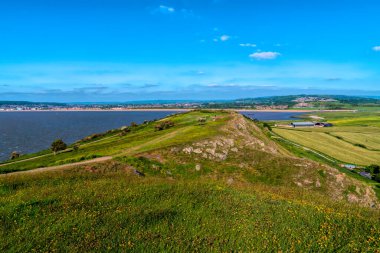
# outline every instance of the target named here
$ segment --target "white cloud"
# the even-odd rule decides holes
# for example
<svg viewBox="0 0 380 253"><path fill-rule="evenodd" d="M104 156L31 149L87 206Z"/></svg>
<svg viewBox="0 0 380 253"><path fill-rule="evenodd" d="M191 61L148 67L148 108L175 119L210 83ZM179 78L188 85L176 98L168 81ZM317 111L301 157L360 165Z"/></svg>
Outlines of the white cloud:
<svg viewBox="0 0 380 253"><path fill-rule="evenodd" d="M222 35L220 38L221 41L226 41L230 39L230 36L228 35Z"/></svg>
<svg viewBox="0 0 380 253"><path fill-rule="evenodd" d="M238 87L251 87L252 85L265 87L274 86L281 88L291 87L296 88L304 88L305 84L322 89L355 89L360 82L363 89L375 89L375 81L380 80L380 75L375 70L371 71L352 64L337 64L322 62L287 62L283 64L268 65L255 62L213 64L165 65L149 64L77 62L54 64L40 64L36 63L9 65L0 65L0 98L14 99L18 97L5 97L4 93L40 93L46 90L62 90L62 95L73 101L80 99L89 101L93 98L110 101L108 95L115 94L114 100L139 98L146 99L168 98L165 94L156 94L149 97L150 92L160 91L165 92L176 92L188 88L188 98L194 98L197 94L192 92L198 90L192 86L197 84L203 87L209 86L209 90L205 91L200 88L204 96L214 94L210 92L218 88L226 90L226 96L234 92L233 86ZM54 100L53 95L33 99L40 100L49 99ZM142 92L142 88L147 88L147 84L159 84L160 86L149 85L149 90ZM125 92L135 93L127 98L123 97ZM20 95L18 99L29 99ZM246 95L243 91L238 97ZM235 78L238 71L240 78ZM177 95L182 95L180 91Z"/></svg>
<svg viewBox="0 0 380 253"><path fill-rule="evenodd" d="M242 44L238 44L242 47L257 47L257 45L256 44L248 43L240 43Z"/></svg>
<svg viewBox="0 0 380 253"><path fill-rule="evenodd" d="M278 53L279 52L255 52L257 53L250 54L249 57L253 59L260 60L270 60L275 59L282 54Z"/></svg>
<svg viewBox="0 0 380 253"><path fill-rule="evenodd" d="M380 46L377 46L373 47L373 50L376 51L380 51Z"/></svg>
<svg viewBox="0 0 380 253"><path fill-rule="evenodd" d="M170 14L175 12L175 9L172 7L167 6L163 5L160 5L156 10L156 12L159 12L165 14Z"/></svg>

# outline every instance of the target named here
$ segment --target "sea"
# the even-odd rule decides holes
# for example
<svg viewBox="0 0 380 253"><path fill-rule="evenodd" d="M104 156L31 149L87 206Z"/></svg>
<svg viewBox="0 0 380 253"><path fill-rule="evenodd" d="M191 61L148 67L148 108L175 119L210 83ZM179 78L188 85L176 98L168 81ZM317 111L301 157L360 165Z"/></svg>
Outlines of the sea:
<svg viewBox="0 0 380 253"><path fill-rule="evenodd" d="M36 152L49 148L50 144L55 140L59 138L69 144L95 133L99 133L129 125L133 122L139 124L147 120L153 120L162 118L178 112L174 111L96 111L45 111L41 112L0 112L0 161L7 160L12 152L15 151L25 154ZM297 116L303 114L294 112L241 112L247 116L261 121L276 120L289 120Z"/></svg>
<svg viewBox="0 0 380 253"><path fill-rule="evenodd" d="M177 112L173 111L141 111L137 112L133 111L50 111L29 112L0 112L0 161L7 160L12 152L16 151L24 154L37 152L49 148L51 143L58 138L69 144L95 133L99 133L129 125L133 122L138 124L142 123L146 120L153 120L163 118Z"/></svg>
<svg viewBox="0 0 380 253"><path fill-rule="evenodd" d="M278 112L260 111L243 111L240 113L252 119L255 119L261 121L272 121L289 120L296 119L297 117L302 115L306 113L307 112L290 112L286 111L282 112Z"/></svg>

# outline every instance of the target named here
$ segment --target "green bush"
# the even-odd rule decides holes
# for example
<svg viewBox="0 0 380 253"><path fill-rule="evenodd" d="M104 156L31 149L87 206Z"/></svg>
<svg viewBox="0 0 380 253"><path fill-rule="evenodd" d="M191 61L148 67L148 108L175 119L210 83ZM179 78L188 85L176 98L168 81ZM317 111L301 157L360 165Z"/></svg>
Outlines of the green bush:
<svg viewBox="0 0 380 253"><path fill-rule="evenodd" d="M62 141L64 140L60 139L58 139L54 141L51 145L51 149L54 153L65 150L67 148L67 144Z"/></svg>
<svg viewBox="0 0 380 253"><path fill-rule="evenodd" d="M155 130L157 131L161 131L167 129L168 129L174 126L174 122L173 122L169 120L167 121L160 122L155 126Z"/></svg>

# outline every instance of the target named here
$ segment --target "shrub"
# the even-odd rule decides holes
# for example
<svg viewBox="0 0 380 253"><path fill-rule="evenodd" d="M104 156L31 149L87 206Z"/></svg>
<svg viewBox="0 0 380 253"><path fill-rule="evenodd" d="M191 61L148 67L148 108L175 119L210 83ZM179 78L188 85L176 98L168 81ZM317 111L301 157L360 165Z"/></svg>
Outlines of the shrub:
<svg viewBox="0 0 380 253"><path fill-rule="evenodd" d="M131 127L125 127L123 128L122 129L122 130L119 134L119 136L124 136L128 133L131 132Z"/></svg>
<svg viewBox="0 0 380 253"><path fill-rule="evenodd" d="M67 148L67 144L62 141L64 140L60 139L58 139L54 141L51 145L51 150L55 153L59 151L65 150Z"/></svg>
<svg viewBox="0 0 380 253"><path fill-rule="evenodd" d="M98 138L101 137L102 137L106 135L103 133L96 133L98 134L93 134L82 139L82 141L90 141Z"/></svg>
<svg viewBox="0 0 380 253"><path fill-rule="evenodd" d="M198 123L201 124L205 124L207 120L205 117L200 117L202 118L198 118Z"/></svg>
<svg viewBox="0 0 380 253"><path fill-rule="evenodd" d="M158 131L164 130L170 128L174 126L174 123L172 121L168 120L168 121L159 122L155 127L155 130Z"/></svg>
<svg viewBox="0 0 380 253"><path fill-rule="evenodd" d="M378 165L373 165L375 164L368 166L367 168L374 174L379 174L380 172L380 166Z"/></svg>
<svg viewBox="0 0 380 253"><path fill-rule="evenodd" d="M264 128L266 128L270 131L272 131L272 128L268 123L264 122L263 124Z"/></svg>
<svg viewBox="0 0 380 253"><path fill-rule="evenodd" d="M14 150L11 154L10 159L12 160L16 159L20 157L20 153L19 153L15 151Z"/></svg>

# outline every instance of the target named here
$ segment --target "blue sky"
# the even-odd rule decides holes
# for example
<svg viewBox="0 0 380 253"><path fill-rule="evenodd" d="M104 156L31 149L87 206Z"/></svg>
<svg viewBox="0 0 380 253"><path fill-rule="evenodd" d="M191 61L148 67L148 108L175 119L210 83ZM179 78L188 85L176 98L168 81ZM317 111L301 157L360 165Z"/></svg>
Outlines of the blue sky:
<svg viewBox="0 0 380 253"><path fill-rule="evenodd" d="M81 101L119 101L165 99L223 99L304 93L316 94L380 95L380 17L378 13L380 2L369 0L356 1L326 0L294 1L274 0L259 1L227 0L179 0L175 1L131 0L32 0L0 1L0 100L62 101L66 102Z"/></svg>

